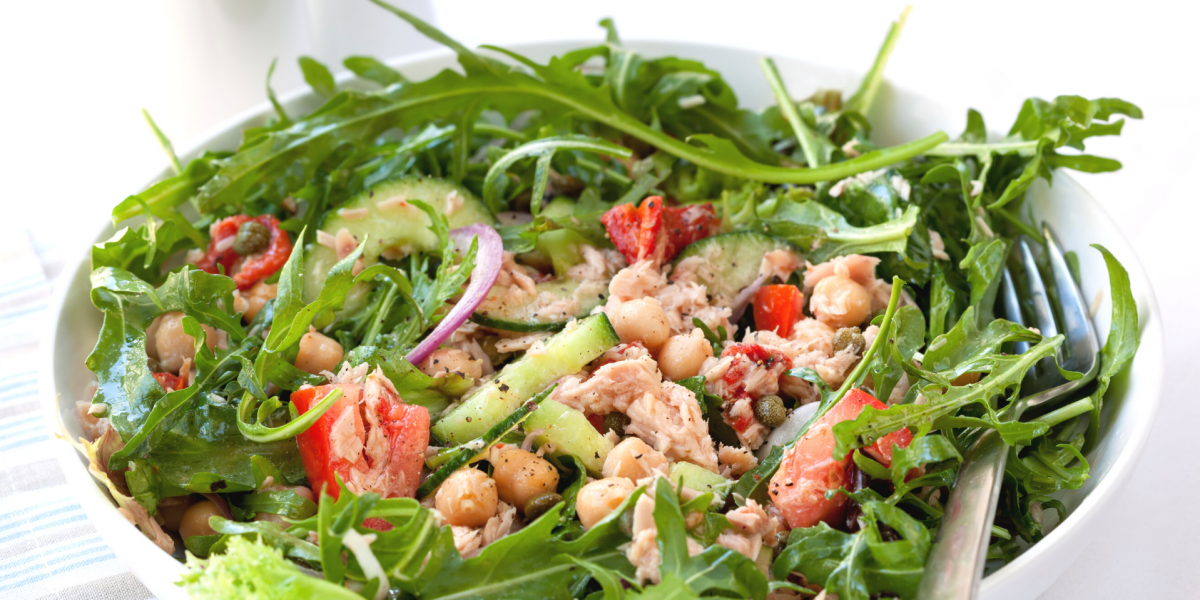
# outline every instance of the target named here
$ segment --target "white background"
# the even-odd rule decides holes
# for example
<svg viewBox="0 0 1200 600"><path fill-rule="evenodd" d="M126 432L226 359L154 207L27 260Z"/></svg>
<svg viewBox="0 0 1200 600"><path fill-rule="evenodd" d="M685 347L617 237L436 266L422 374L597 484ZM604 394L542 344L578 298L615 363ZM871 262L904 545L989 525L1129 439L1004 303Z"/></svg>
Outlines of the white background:
<svg viewBox="0 0 1200 600"><path fill-rule="evenodd" d="M1200 488L1195 452L1200 410L1194 383L1200 373L1199 329L1190 307L1198 295L1196 248L1200 236L1198 83L1200 10L1195 3L1042 2L917 2L887 71L890 81L934 98L957 112L979 108L993 130L1006 131L1025 96L1117 96L1138 103L1147 119L1129 122L1121 138L1089 140L1089 152L1121 159L1126 168L1114 174L1077 176L1116 220L1137 251L1153 281L1165 322L1168 375L1157 423L1140 466L1096 540L1044 598L1200 598L1200 521L1193 511ZM0 6L0 60L4 66L0 102L0 215L30 233L52 276L63 256L81 247L114 205L166 164L138 111L147 107L178 148L186 148L222 121L264 99L263 82L271 58L280 58L273 85L281 93L304 85L294 58L307 53L336 66L347 53L372 53L384 58L430 46L407 26L362 0L68 1L9 2ZM590 2L446 0L429 5L406 3L467 45L561 39L601 39L596 21L611 15L626 39L669 39L739 46L859 71L866 69L902 3L714 2L608 1Z"/></svg>

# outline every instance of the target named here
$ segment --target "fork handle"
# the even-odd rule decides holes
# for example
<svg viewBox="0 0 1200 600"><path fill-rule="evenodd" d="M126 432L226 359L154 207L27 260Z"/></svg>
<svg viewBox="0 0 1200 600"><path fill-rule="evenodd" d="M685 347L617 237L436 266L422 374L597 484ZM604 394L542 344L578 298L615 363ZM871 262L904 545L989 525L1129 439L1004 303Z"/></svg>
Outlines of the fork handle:
<svg viewBox="0 0 1200 600"><path fill-rule="evenodd" d="M970 600L978 596L993 521L1008 453L1008 446L994 429L987 429L968 449L956 483L946 503L943 517L916 597L920 600Z"/></svg>

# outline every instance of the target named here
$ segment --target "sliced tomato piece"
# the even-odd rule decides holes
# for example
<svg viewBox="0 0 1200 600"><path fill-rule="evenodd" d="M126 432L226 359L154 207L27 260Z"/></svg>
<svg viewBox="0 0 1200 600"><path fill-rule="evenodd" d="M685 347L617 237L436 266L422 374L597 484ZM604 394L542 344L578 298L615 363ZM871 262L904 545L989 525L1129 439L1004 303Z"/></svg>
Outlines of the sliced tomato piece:
<svg viewBox="0 0 1200 600"><path fill-rule="evenodd" d="M364 386L359 384L339 384L300 389L292 393L291 400L300 414L305 413L337 387L344 393L309 429L297 436L297 443L311 488L316 492L324 488L334 499L339 495L335 475L359 492L370 491L387 497L413 497L419 484L426 449L428 445L430 418L425 407L405 404L388 388L368 390L364 399Z"/></svg>
<svg viewBox="0 0 1200 600"><path fill-rule="evenodd" d="M312 490L319 495L322 489L336 500L340 492L335 476L340 474L344 481L349 477L350 469L362 456L356 458L345 456L346 452L331 451L335 444L353 446L356 439L360 448L366 434L358 406L361 395L361 386L353 385L340 386L324 385L296 390L291 395L290 400L300 414L304 414L336 388L341 387L344 394L313 425L297 436L297 442L302 461ZM334 436L335 425L344 431L348 427L354 439ZM345 419L342 423L338 424L339 419Z"/></svg>
<svg viewBox="0 0 1200 600"><path fill-rule="evenodd" d="M614 207L601 216L601 220L618 251L622 253L630 264L641 260L650 259L659 264L671 260L684 246L713 234L719 221L711 204L682 207L668 207L661 196L646 197L636 209L632 204L625 204Z"/></svg>
<svg viewBox="0 0 1200 600"><path fill-rule="evenodd" d="M765 285L758 290L753 304L756 329L762 331L773 331L781 337L789 337L792 332L795 323L803 318L802 310L804 299L803 293L796 287L792 285Z"/></svg>
<svg viewBox="0 0 1200 600"><path fill-rule="evenodd" d="M867 405L883 410L887 406L860 389L854 389L812 425L802 438L788 451L769 485L769 494L791 528L815 526L819 521L834 524L845 520L847 498L840 493L826 499L825 492L846 486L851 456L836 461L832 456L835 443L832 427L838 423L856 418ZM912 441L911 433L904 429L880 438L870 449L873 457L877 451L885 466L890 466L893 444L906 448Z"/></svg>

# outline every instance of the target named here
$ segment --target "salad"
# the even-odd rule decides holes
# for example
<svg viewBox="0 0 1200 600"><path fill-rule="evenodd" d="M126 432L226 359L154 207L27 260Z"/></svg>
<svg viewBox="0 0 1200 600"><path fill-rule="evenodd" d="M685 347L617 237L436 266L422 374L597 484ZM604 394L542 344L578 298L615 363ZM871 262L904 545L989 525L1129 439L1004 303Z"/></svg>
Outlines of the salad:
<svg viewBox="0 0 1200 600"><path fill-rule="evenodd" d="M408 13L373 0L456 53L461 67L418 82L367 56L345 59L360 81L342 88L321 63L302 57L299 68L325 104L309 115L288 114L267 88L276 114L232 151L210 151L182 165L156 127L176 173L115 206L113 220L126 226L92 249L91 299L105 319L87 366L97 378L94 398L80 406L92 471L146 536L188 564L182 584L195 598L474 598L913 597L971 432L994 427L1012 447L988 558L1007 562L1068 515L1053 493L1084 484L1109 382L1137 350L1137 315L1126 271L1104 247L1114 313L1098 379L1058 411L1018 422L1004 418L1028 369L1053 358L1063 341L996 316L996 291L1016 238L1042 239L1024 204L1026 189L1058 167L1098 173L1120 168L1118 161L1082 153L1086 137L1117 134L1141 110L1119 99L1029 98L1006 137L990 139L981 114L969 110L964 132L954 140L940 132L891 148L874 144L868 117L905 17L894 24L865 80L849 96L829 89L795 101L769 58L761 64L778 102L759 111L743 108L720 74L684 57L649 58L625 47L609 20L605 42L538 63L499 47L473 52Z"/></svg>

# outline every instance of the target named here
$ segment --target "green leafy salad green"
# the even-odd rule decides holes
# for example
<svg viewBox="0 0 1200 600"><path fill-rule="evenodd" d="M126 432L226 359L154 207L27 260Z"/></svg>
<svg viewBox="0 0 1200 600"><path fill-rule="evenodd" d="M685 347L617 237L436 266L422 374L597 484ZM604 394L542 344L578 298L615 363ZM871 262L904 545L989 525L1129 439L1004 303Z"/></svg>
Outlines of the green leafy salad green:
<svg viewBox="0 0 1200 600"><path fill-rule="evenodd" d="M455 53L460 67L419 82L373 58L357 56L343 62L358 78L340 83L321 62L303 56L298 67L323 105L310 114L289 113L266 84L274 115L246 130L236 150L209 150L183 164L147 115L174 174L119 203L111 214L120 231L92 248L91 300L103 314L102 331L86 364L98 381L93 402L82 411L92 469L149 539L187 563L182 585L194 598L786 598L829 592L844 600L914 597L967 445L979 431L995 428L1011 447L988 555L1001 565L1070 517L1054 493L1083 486L1102 427L1104 394L1138 348L1138 319L1127 272L1107 249L1096 246L1108 268L1112 315L1098 378L1054 412L1007 418L1027 373L1054 361L1063 341L999 316L998 289L1018 238L1043 243L1025 194L1057 169L1107 173L1121 163L1083 153L1087 137L1116 135L1142 111L1122 99L1028 98L1005 136L992 136L974 109L957 139L940 132L885 148L871 141L873 108L907 12L892 28L859 89L794 99L770 58L760 64L776 102L760 111L746 108L720 73L685 57L652 57L625 46L608 19L606 41L538 62L500 47L471 50L401 9L372 1Z"/></svg>

